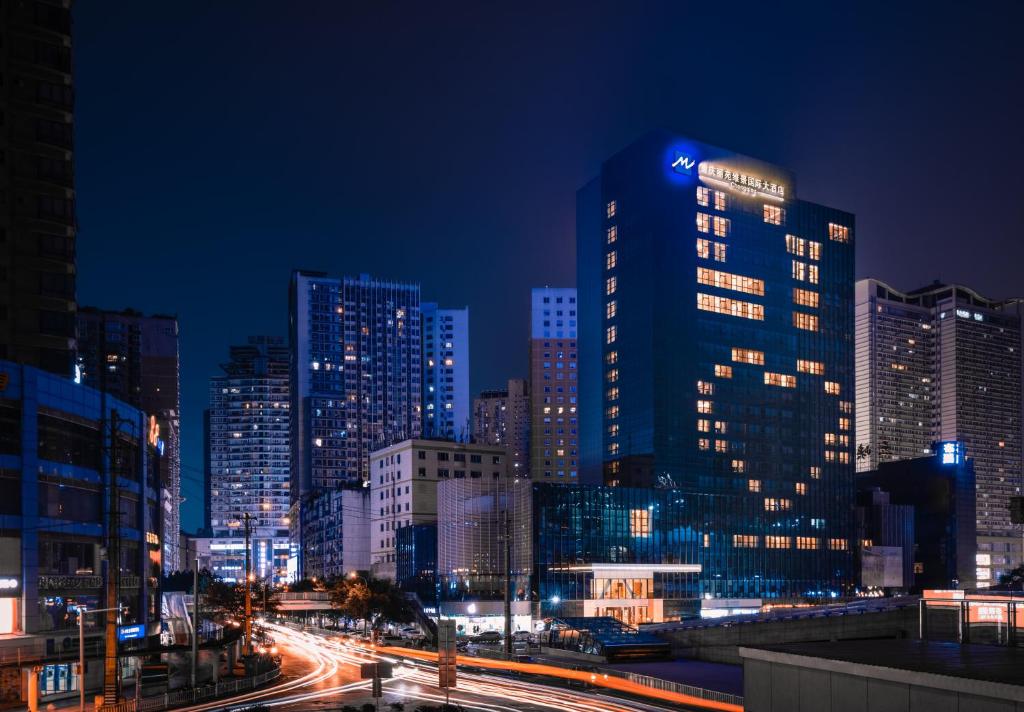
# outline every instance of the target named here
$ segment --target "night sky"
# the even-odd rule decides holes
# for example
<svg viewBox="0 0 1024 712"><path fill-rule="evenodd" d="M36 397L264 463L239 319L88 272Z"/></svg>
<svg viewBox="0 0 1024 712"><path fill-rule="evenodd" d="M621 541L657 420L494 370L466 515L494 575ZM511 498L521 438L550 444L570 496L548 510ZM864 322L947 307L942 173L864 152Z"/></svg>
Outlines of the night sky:
<svg viewBox="0 0 1024 712"><path fill-rule="evenodd" d="M472 390L501 386L508 377L526 377L529 287L574 285L574 194L607 157L649 129L661 127L789 167L796 172L799 197L852 211L857 215L857 272L909 290L938 279L965 283L992 297L1022 296L1024 69L1021 3L928 4L916 11L891 1L883 6L761 3L513 3L238 2L83 2L75 3L76 121L80 304L179 315L183 396L185 528L201 526L202 420L208 379L226 358L227 347L255 333L287 334L287 280L293 267L420 282L424 299L471 308Z"/></svg>

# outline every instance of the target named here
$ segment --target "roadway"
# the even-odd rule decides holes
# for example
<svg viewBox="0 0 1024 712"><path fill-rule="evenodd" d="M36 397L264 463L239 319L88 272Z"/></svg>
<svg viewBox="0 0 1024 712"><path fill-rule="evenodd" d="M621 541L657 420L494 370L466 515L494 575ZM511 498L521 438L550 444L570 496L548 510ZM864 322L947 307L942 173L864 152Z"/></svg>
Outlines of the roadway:
<svg viewBox="0 0 1024 712"><path fill-rule="evenodd" d="M393 702L403 703L408 712L421 705L442 705L446 694L437 688L436 654L399 648L375 648L369 644L335 637L327 638L274 625L267 626L284 658L281 678L271 686L231 698L182 708L189 712L234 711L258 705L273 708L275 712L302 712L336 710L346 705L360 706L371 701L370 680L359 680L359 665L364 662L393 661L394 677L383 682L382 709ZM685 709L698 710L716 709L728 712L742 712L738 707L702 700L693 705L680 703L679 699L642 701L618 696L626 689L612 690L601 687L585 690L567 689L565 680L555 680L547 673L542 678L521 668L514 677L506 670L485 670L517 664L460 656L457 688L450 691L450 701L466 710L478 710L482 712L545 711L555 709L567 712L615 712L631 710L654 712ZM582 678L590 674L557 669L554 674ZM474 663L470 671L463 664L464 660ZM549 666L531 666L546 673ZM597 684L618 684L615 678ZM541 678L552 683L543 685Z"/></svg>

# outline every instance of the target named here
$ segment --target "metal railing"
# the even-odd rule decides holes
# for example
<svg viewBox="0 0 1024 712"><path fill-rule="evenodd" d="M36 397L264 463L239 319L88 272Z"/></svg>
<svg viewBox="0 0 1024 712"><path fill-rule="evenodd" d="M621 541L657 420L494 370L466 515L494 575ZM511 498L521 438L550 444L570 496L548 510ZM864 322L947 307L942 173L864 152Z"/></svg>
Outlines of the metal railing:
<svg viewBox="0 0 1024 712"><path fill-rule="evenodd" d="M96 712L151 712L170 709L176 707L187 706L200 702L254 689L276 679L280 674L280 667L251 677L192 688L177 690L154 696L128 700L112 705L102 705Z"/></svg>

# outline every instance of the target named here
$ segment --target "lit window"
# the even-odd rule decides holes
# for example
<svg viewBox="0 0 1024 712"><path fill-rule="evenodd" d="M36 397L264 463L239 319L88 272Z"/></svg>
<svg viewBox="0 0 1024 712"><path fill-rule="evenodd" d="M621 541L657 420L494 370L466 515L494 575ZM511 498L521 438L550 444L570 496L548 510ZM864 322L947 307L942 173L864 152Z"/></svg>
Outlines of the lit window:
<svg viewBox="0 0 1024 712"><path fill-rule="evenodd" d="M714 195L715 201L715 209L721 211L726 210L727 206L727 199L726 194L721 191L715 191Z"/></svg>
<svg viewBox="0 0 1024 712"><path fill-rule="evenodd" d="M760 296L764 296L764 284L763 280L697 266L697 282L704 285L727 289Z"/></svg>
<svg viewBox="0 0 1024 712"><path fill-rule="evenodd" d="M791 267L791 277L796 280L801 281L806 281L806 264L797 260L792 260Z"/></svg>
<svg viewBox="0 0 1024 712"><path fill-rule="evenodd" d="M812 265L808 265L808 277L807 281L812 284L819 284L819 266L815 264L810 264Z"/></svg>
<svg viewBox="0 0 1024 712"><path fill-rule="evenodd" d="M824 433L824 445L835 446L836 444L836 437L835 433Z"/></svg>
<svg viewBox="0 0 1024 712"><path fill-rule="evenodd" d="M727 427L728 425L726 421L715 421L714 428L716 433L723 434L727 433Z"/></svg>
<svg viewBox="0 0 1024 712"><path fill-rule="evenodd" d="M733 347L731 350L732 361L754 365L764 365L764 353L760 351L743 348Z"/></svg>
<svg viewBox="0 0 1024 712"><path fill-rule="evenodd" d="M609 351L605 358L606 364L612 365L618 363L618 355L617 351Z"/></svg>
<svg viewBox="0 0 1024 712"><path fill-rule="evenodd" d="M850 418L840 417L839 420L839 430L850 430Z"/></svg>
<svg viewBox="0 0 1024 712"><path fill-rule="evenodd" d="M713 395L714 391L714 384L711 382L700 380L697 383L697 390L700 395Z"/></svg>
<svg viewBox="0 0 1024 712"><path fill-rule="evenodd" d="M837 551L848 551L848 542L846 538L829 538L829 549Z"/></svg>
<svg viewBox="0 0 1024 712"><path fill-rule="evenodd" d="M756 535L751 535L733 534L733 546L736 548L757 548L759 544L759 537Z"/></svg>
<svg viewBox="0 0 1024 712"><path fill-rule="evenodd" d="M702 259L708 259L710 256L710 247L711 243L708 239L698 238L696 242L697 256Z"/></svg>
<svg viewBox="0 0 1024 712"><path fill-rule="evenodd" d="M811 331L818 331L818 316L801 312L793 312L793 326L800 329Z"/></svg>
<svg viewBox="0 0 1024 712"><path fill-rule="evenodd" d="M792 235L788 234L785 236L787 252L801 257L805 255L806 245L806 240Z"/></svg>
<svg viewBox="0 0 1024 712"><path fill-rule="evenodd" d="M791 548L791 537L787 536L771 535L766 536L766 548L775 549Z"/></svg>
<svg viewBox="0 0 1024 712"><path fill-rule="evenodd" d="M861 546L864 548L872 548L873 546L873 540L871 539L862 539L861 542Z"/></svg>
<svg viewBox="0 0 1024 712"><path fill-rule="evenodd" d="M606 343L611 344L615 342L617 337L617 326L613 325L606 328Z"/></svg>
<svg viewBox="0 0 1024 712"><path fill-rule="evenodd" d="M711 401L707 400L697 400L697 412L703 414L711 414L713 411L713 405Z"/></svg>
<svg viewBox="0 0 1024 712"><path fill-rule="evenodd" d="M613 217L617 214L617 201L613 200L607 203L606 210L606 215L609 219Z"/></svg>
<svg viewBox="0 0 1024 712"><path fill-rule="evenodd" d="M617 241L617 226L612 225L607 230L607 243L611 244Z"/></svg>
<svg viewBox="0 0 1024 712"><path fill-rule="evenodd" d="M741 473L745 472L745 460L732 460L731 464L731 468L733 473Z"/></svg>
<svg viewBox="0 0 1024 712"><path fill-rule="evenodd" d="M816 308L819 306L819 297L818 293L812 291L799 288L793 288L793 302L798 305Z"/></svg>
<svg viewBox="0 0 1024 712"><path fill-rule="evenodd" d="M606 308L606 318L610 319L616 317L617 307L617 300L612 300L607 303Z"/></svg>
<svg viewBox="0 0 1024 712"><path fill-rule="evenodd" d="M796 377L791 375L781 374L769 372L764 372L764 384L769 385L791 388L796 387Z"/></svg>
<svg viewBox="0 0 1024 712"><path fill-rule="evenodd" d="M795 483L794 487L796 494L801 495L806 495L806 483Z"/></svg>
<svg viewBox="0 0 1024 712"><path fill-rule="evenodd" d="M764 498L764 511L787 511L791 509L792 501L785 498Z"/></svg>
<svg viewBox="0 0 1024 712"><path fill-rule="evenodd" d="M710 190L703 186L698 186L696 190L697 205L704 207L708 207L709 201Z"/></svg>
<svg viewBox="0 0 1024 712"><path fill-rule="evenodd" d="M729 219L719 216L714 216L713 221L715 237L724 237L728 236L731 222Z"/></svg>
<svg viewBox="0 0 1024 712"><path fill-rule="evenodd" d="M809 474L812 479L821 479L821 466L810 466L809 470Z"/></svg>
<svg viewBox="0 0 1024 712"><path fill-rule="evenodd" d="M726 257L727 245L723 243L718 242L714 242L714 260L718 262L726 262Z"/></svg>
<svg viewBox="0 0 1024 712"><path fill-rule="evenodd" d="M820 260L821 256L821 243L814 241L808 241L807 245L808 247L808 257L812 260Z"/></svg>
<svg viewBox="0 0 1024 712"><path fill-rule="evenodd" d="M825 462L836 462L836 455L835 451L829 450L825 450L824 453L825 458Z"/></svg>
<svg viewBox="0 0 1024 712"><path fill-rule="evenodd" d="M606 268L610 270L616 266L617 262L617 251L612 251L606 254Z"/></svg>
<svg viewBox="0 0 1024 712"><path fill-rule="evenodd" d="M840 412L848 414L852 414L852 402L846 401L840 401L839 406Z"/></svg>
<svg viewBox="0 0 1024 712"><path fill-rule="evenodd" d="M650 512L647 508L630 509L630 534L634 537L646 537L650 535Z"/></svg>
<svg viewBox="0 0 1024 712"><path fill-rule="evenodd" d="M715 441L715 451L720 453L724 453L728 451L728 441L719 439Z"/></svg>
<svg viewBox="0 0 1024 712"><path fill-rule="evenodd" d="M743 318L764 321L764 309L763 305L709 294L697 293L697 307L701 310Z"/></svg>
<svg viewBox="0 0 1024 712"><path fill-rule="evenodd" d="M833 223L829 223L828 226L829 234L829 238L834 241L844 243L849 242L849 228L844 226Z"/></svg>
<svg viewBox="0 0 1024 712"><path fill-rule="evenodd" d="M606 418L610 420L618 419L619 413L619 406L615 405L610 407L606 409Z"/></svg>
<svg viewBox="0 0 1024 712"><path fill-rule="evenodd" d="M748 482L748 491L752 493L757 493L761 492L761 481L756 479L749 479Z"/></svg>
<svg viewBox="0 0 1024 712"><path fill-rule="evenodd" d="M710 450L710 440L706 438L698 438L698 446L700 450L705 451Z"/></svg>
<svg viewBox="0 0 1024 712"><path fill-rule="evenodd" d="M606 396L608 401L616 401L619 397L619 391L618 387L613 387L607 390Z"/></svg>
<svg viewBox="0 0 1024 712"><path fill-rule="evenodd" d="M606 279L606 295L611 295L615 293L617 288L617 279L614 275Z"/></svg>
<svg viewBox="0 0 1024 712"><path fill-rule="evenodd" d="M815 537L802 537L798 536L796 539L796 548L806 550L816 550L820 548L820 540Z"/></svg>
<svg viewBox="0 0 1024 712"><path fill-rule="evenodd" d="M826 381L824 383L825 392L830 395L840 395L840 385L838 382Z"/></svg>
<svg viewBox="0 0 1024 712"><path fill-rule="evenodd" d="M763 218L764 222L774 225L781 225L784 220L784 211L781 207L765 204L763 207Z"/></svg>
<svg viewBox="0 0 1024 712"><path fill-rule="evenodd" d="M715 369L715 376L720 378L731 379L732 377L732 367L727 365L715 364L714 371Z"/></svg>
<svg viewBox="0 0 1024 712"><path fill-rule="evenodd" d="M698 231L702 233L708 233L710 230L711 216L705 213L698 212L696 215L696 226Z"/></svg>
<svg viewBox="0 0 1024 712"><path fill-rule="evenodd" d="M842 464L849 464L849 453L845 451L839 451L839 462Z"/></svg>
<svg viewBox="0 0 1024 712"><path fill-rule="evenodd" d="M619 370L614 368L608 371L606 376L607 382L612 383L617 382L619 375Z"/></svg>
<svg viewBox="0 0 1024 712"><path fill-rule="evenodd" d="M824 364L821 362L801 359L797 359L797 371L807 373L814 375L824 375Z"/></svg>
<svg viewBox="0 0 1024 712"><path fill-rule="evenodd" d="M706 419L697 419L697 428L699 432L710 432L710 420Z"/></svg>
<svg viewBox="0 0 1024 712"><path fill-rule="evenodd" d="M619 452L620 446L618 442L611 442L608 447L608 451L610 455L617 455Z"/></svg>

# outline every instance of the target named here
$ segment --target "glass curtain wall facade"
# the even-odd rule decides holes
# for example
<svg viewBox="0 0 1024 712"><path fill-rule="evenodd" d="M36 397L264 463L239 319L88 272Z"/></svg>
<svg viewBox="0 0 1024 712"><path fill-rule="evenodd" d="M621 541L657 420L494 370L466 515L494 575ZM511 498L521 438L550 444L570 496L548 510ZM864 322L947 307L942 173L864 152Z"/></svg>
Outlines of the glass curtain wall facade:
<svg viewBox="0 0 1024 712"><path fill-rule="evenodd" d="M654 132L606 161L599 176L578 192L577 212L581 342L598 344L580 365L582 402L590 404L591 417L583 416L584 472L601 470L606 483L728 494L737 511L760 511L767 521L777 523L783 546L817 568L801 581L835 582L832 588L852 583L849 541L852 530L853 474L853 316L854 218L850 213L799 200L793 175L777 166L664 132ZM797 538L819 543L813 553L798 554ZM807 589L804 583L776 587L793 593ZM760 576L779 581L776 571L763 571Z"/></svg>
<svg viewBox="0 0 1024 712"><path fill-rule="evenodd" d="M470 440L469 351L469 309L440 309L436 303L425 302L421 306L423 353L423 436L464 442Z"/></svg>
<svg viewBox="0 0 1024 712"><path fill-rule="evenodd" d="M290 290L292 461L292 517L298 540L299 570L303 576L326 575L324 559L305 547L306 529L340 530L340 523L317 522L303 510L308 500L329 490L358 484L368 477L368 457L374 450L420 434L423 395L420 286L372 279L368 274L355 278L332 278L322 273L294 272ZM316 507L319 513L343 511L325 502Z"/></svg>
<svg viewBox="0 0 1024 712"><path fill-rule="evenodd" d="M1020 526L1010 523L1009 499L1020 494L1024 481L1022 469L1022 304L1020 300L991 300L964 286L937 284L903 293L877 280L869 279L857 282L856 316L857 352L857 432L858 469L871 470L887 462L916 458L932 453L932 442L959 441L974 464L977 487L978 585L986 585L1024 561Z"/></svg>
<svg viewBox="0 0 1024 712"><path fill-rule="evenodd" d="M215 566L224 578L244 580L244 514L250 515L250 540L254 560L253 574L280 584L287 580L288 517L290 480L289 355L288 348L281 337L253 336L244 344L230 347L230 361L222 365L223 374L209 379L209 423L207 448L211 481L210 503L211 519L208 525L217 539L236 538L243 542L240 552L226 541L215 541L210 544Z"/></svg>

